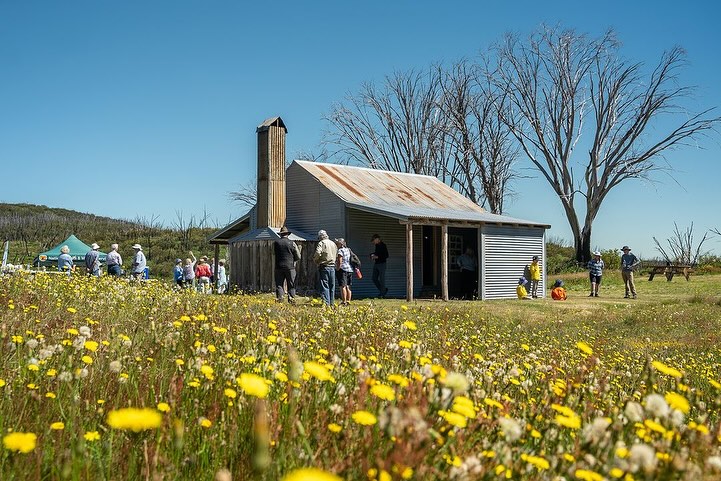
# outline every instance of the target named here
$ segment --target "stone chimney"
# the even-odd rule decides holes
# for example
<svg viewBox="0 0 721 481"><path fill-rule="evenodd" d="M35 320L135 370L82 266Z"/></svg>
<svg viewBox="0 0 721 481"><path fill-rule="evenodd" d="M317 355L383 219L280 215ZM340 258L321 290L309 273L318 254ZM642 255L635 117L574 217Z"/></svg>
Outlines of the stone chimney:
<svg viewBox="0 0 721 481"><path fill-rule="evenodd" d="M288 131L280 117L274 117L267 120L257 127L258 149L257 191L257 228L272 227L278 228L285 224L286 210L285 167L286 158L285 151L285 138Z"/></svg>

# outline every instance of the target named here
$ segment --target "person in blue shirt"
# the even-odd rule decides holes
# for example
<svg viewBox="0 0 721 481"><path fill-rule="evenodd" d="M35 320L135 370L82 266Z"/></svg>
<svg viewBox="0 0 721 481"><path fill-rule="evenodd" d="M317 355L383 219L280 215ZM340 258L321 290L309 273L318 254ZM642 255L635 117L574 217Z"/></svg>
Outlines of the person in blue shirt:
<svg viewBox="0 0 721 481"><path fill-rule="evenodd" d="M175 264L173 272L174 280L178 287L182 288L184 287L184 283L182 263L182 259L176 257Z"/></svg>
<svg viewBox="0 0 721 481"><path fill-rule="evenodd" d="M62 272L66 272L70 275L74 269L74 264L72 258L69 254L70 250L68 246L65 245L60 248L61 254L58 258L58 270Z"/></svg>
<svg viewBox="0 0 721 481"><path fill-rule="evenodd" d="M100 246L96 243L92 243L91 250L86 253L85 258L85 262L88 275L96 277L100 277L100 267L99 250Z"/></svg>
<svg viewBox="0 0 721 481"><path fill-rule="evenodd" d="M131 269L131 273L132 277L138 280L142 280L145 274L146 262L146 258L142 250L141 245L136 243L132 247L135 251L134 255Z"/></svg>
<svg viewBox="0 0 721 481"><path fill-rule="evenodd" d="M589 275L591 286L591 292L588 297L599 297L598 291L600 287L602 278L603 270L605 268L605 264L601 257L600 251L593 252L594 258L589 261L587 265L589 271Z"/></svg>
<svg viewBox="0 0 721 481"><path fill-rule="evenodd" d="M625 287L625 298L629 298L631 294L634 300L637 298L637 294L634 281L634 269L640 264L640 260L635 255L630 252L631 250L629 246L625 245L621 249L623 253L621 260L622 276Z"/></svg>

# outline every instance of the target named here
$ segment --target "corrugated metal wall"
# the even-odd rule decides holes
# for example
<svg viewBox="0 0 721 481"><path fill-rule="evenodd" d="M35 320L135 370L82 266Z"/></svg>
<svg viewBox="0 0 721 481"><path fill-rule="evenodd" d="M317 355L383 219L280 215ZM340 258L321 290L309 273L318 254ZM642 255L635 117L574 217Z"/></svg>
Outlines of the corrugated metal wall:
<svg viewBox="0 0 721 481"><path fill-rule="evenodd" d="M516 289L519 277L523 276L526 269L534 255L538 255L542 262L542 278L539 287L539 297L545 297L546 287L545 229L539 228L504 226L492 226L486 225L481 228L482 246L481 250L482 256L481 266L482 272L482 299L505 298L516 298Z"/></svg>
<svg viewBox="0 0 721 481"><path fill-rule="evenodd" d="M315 233L321 229L325 229L331 238L339 237L344 235L345 227L344 206L343 202L303 169L296 164L292 164L287 171L286 184L286 191L288 202L286 210L287 214L286 223L290 228L295 228L308 233Z"/></svg>
<svg viewBox="0 0 721 481"><path fill-rule="evenodd" d="M353 295L359 297L375 297L379 294L372 281L373 263L369 256L375 249L370 237L377 232L388 247L389 256L386 274L386 284L389 290L388 296L402 298L406 296L406 226L399 224L398 220L353 209L346 209L347 222L348 228L345 237L352 250L361 258L362 264L363 279L353 279ZM413 236L414 252L413 274L414 280L414 296L419 294L422 287L422 230L421 226L414 226Z"/></svg>

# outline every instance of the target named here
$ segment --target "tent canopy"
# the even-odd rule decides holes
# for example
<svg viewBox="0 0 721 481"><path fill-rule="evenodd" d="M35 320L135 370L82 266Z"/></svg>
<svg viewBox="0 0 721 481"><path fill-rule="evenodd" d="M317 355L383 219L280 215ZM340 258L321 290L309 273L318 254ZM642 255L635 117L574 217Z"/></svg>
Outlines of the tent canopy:
<svg viewBox="0 0 721 481"><path fill-rule="evenodd" d="M61 252L60 250L62 246L67 245L70 250L69 255L72 257L73 261L83 261L88 251L92 250L91 247L80 240L74 235L70 235L68 238L51 249L42 253L40 253L36 259L35 264L46 265L56 263ZM100 252L99 259L102 263L106 261L106 253Z"/></svg>

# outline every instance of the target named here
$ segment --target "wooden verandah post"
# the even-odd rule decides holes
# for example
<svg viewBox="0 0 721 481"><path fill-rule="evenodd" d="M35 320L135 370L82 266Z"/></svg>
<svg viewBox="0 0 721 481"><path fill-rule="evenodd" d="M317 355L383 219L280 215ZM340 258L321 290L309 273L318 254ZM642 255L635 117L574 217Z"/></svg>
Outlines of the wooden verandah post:
<svg viewBox="0 0 721 481"><path fill-rule="evenodd" d="M413 301L413 291L414 287L413 278L413 225L409 221L406 225L406 267L407 279L406 286L407 294L406 298L408 302Z"/></svg>
<svg viewBox="0 0 721 481"><path fill-rule="evenodd" d="M443 222L441 228L441 290L442 298L445 302L449 300L448 277L448 226L447 222Z"/></svg>

